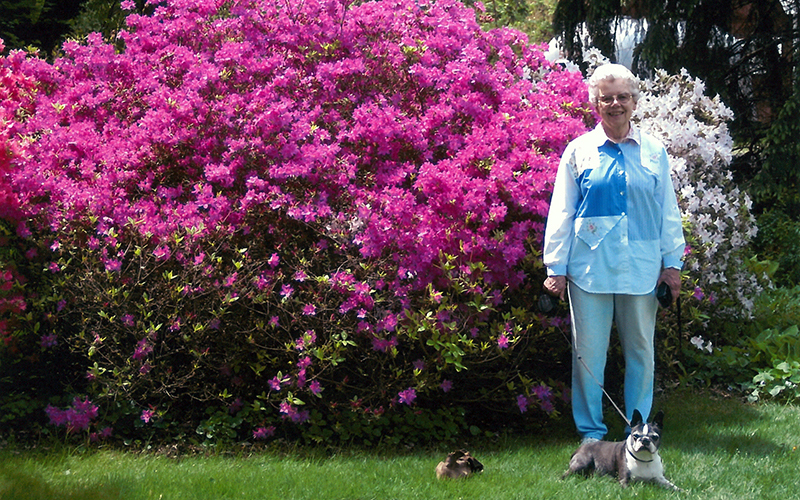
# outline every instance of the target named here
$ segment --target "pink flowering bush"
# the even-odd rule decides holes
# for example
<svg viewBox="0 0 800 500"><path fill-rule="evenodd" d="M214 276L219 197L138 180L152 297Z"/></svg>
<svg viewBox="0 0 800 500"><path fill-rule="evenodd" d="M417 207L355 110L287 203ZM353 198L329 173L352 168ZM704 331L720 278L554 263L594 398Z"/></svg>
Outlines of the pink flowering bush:
<svg viewBox="0 0 800 500"><path fill-rule="evenodd" d="M67 434L74 434L82 431L86 433L90 441L97 441L111 437L113 433L113 429L109 427L98 428L95 432L90 430L95 420L98 416L99 408L88 399L75 397L72 403L69 407L62 409L49 405L44 409L49 419L49 423L57 427L65 427Z"/></svg>
<svg viewBox="0 0 800 500"><path fill-rule="evenodd" d="M13 241L16 227L20 220L19 206L14 195L9 177L12 167L11 162L15 149L14 143L10 140L15 119L26 111L24 104L32 86L32 82L22 76L16 69L13 63L0 65L0 343L7 347L16 342L12 335L14 319L28 307L21 287L26 280L19 272L17 261L21 260ZM0 39L0 51L4 50L4 45Z"/></svg>
<svg viewBox="0 0 800 500"><path fill-rule="evenodd" d="M0 58L0 410L3 432L12 433L34 422L43 422L42 409L47 403L49 397L61 393L61 389L53 386L52 380L69 372L69 357L65 356L53 328L58 300L42 278L34 242L25 239L29 234L21 224L23 214L14 191L13 180L16 167L15 162L23 148L16 139L18 122L27 118L34 108L33 98L36 81L21 70L26 62L23 54L14 57ZM5 49L0 39L0 53Z"/></svg>
<svg viewBox="0 0 800 500"><path fill-rule="evenodd" d="M585 131L586 91L580 76L552 64L516 30L481 31L473 12L454 0L388 0L349 6L340 0L307 0L299 5L271 0L177 0L152 4L153 15L132 14L113 44L94 34L84 43L69 41L53 64L15 52L3 59L37 84L31 110L13 122L14 155L10 183L27 220L17 232L40 245L41 265L65 306L55 313L61 342L83 361L82 384L118 432L198 433L203 439L290 437L375 441L402 421L439 439L463 432L463 407L485 404L519 416L518 394L525 393L527 414L535 407L552 414L552 393L539 389L551 375L548 370L568 346L546 344L549 328L531 309L544 275L537 257L556 164L567 141Z"/></svg>

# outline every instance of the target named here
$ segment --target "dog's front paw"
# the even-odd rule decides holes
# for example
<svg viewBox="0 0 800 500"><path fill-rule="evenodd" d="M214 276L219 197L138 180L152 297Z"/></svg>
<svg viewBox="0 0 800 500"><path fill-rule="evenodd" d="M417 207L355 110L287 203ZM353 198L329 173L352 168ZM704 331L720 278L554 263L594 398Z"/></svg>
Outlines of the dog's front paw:
<svg viewBox="0 0 800 500"><path fill-rule="evenodd" d="M686 491L682 489L671 482L665 478L657 478L656 481L659 485L667 489L670 489L674 491L680 492L684 492Z"/></svg>

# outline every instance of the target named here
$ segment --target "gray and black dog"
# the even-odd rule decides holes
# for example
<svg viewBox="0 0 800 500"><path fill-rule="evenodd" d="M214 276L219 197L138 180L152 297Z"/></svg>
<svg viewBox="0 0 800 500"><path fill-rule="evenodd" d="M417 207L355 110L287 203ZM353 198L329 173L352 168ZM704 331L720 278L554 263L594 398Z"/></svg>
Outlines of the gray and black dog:
<svg viewBox="0 0 800 500"><path fill-rule="evenodd" d="M664 413L659 411L651 423L645 423L639 411L635 409L631 423L631 431L627 439L619 442L598 441L582 444L571 458L568 469L561 479L578 472L588 475L593 472L602 475L616 475L620 483L625 488L630 481L650 481L676 491L682 490L665 478L663 465L659 452Z"/></svg>

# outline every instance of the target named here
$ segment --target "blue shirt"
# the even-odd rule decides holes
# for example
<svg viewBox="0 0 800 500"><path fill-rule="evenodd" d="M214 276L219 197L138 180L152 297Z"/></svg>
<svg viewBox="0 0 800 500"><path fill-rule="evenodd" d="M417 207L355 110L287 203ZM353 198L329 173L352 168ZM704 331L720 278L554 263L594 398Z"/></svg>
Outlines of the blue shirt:
<svg viewBox="0 0 800 500"><path fill-rule="evenodd" d="M599 124L595 129L574 140L567 146L559 165L546 227L543 258L549 276L563 275L586 292L641 295L652 293L663 268L681 268L685 243L680 212L671 177L666 151L660 142L632 126L626 139L618 144L609 140Z"/></svg>

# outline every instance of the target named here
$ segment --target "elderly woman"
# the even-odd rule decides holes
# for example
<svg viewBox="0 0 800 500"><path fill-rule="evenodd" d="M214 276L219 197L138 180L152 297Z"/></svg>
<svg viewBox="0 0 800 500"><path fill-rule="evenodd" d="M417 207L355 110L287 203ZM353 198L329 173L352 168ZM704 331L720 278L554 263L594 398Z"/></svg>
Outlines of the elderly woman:
<svg viewBox="0 0 800 500"><path fill-rule="evenodd" d="M602 439L607 432L602 413L602 385L612 322L616 322L625 360L625 412L629 420L637 408L646 420L652 407L654 376L654 333L657 308L656 289L661 282L666 282L675 298L679 294L681 261L685 245L680 216L665 149L657 140L633 126L630 121L639 96L637 78L622 65L609 64L597 68L589 81L589 95L602 121L596 128L573 141L567 147L559 164L546 228L543 257L548 276L543 285L547 292L564 299L568 289L571 312L573 345L572 402L575 424L584 441Z"/></svg>

